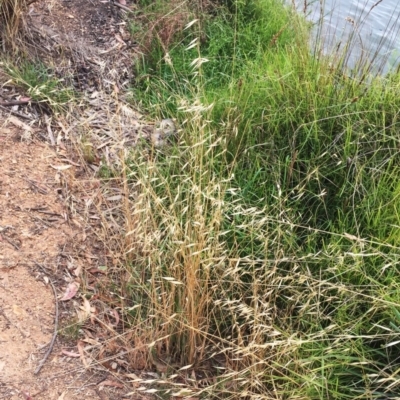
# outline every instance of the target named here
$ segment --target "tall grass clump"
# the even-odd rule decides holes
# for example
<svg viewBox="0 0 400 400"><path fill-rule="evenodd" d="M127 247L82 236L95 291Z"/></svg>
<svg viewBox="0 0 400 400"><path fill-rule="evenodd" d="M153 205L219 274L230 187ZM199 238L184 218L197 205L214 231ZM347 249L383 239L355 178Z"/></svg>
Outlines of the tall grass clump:
<svg viewBox="0 0 400 400"><path fill-rule="evenodd" d="M144 58L137 66L138 76L133 92L138 103L157 117L176 117L180 129L173 143L156 149L145 143L134 149L126 169L133 206L127 220L130 263L127 267L126 296L133 302L128 315L131 324L149 345L149 360L164 360L168 379L176 369L191 370L183 394L205 398L288 399L395 399L400 390L399 368L400 322L400 230L399 98L400 78L395 74L363 81L346 76L324 59L317 61L308 49L306 25L276 0L231 1L180 3L180 12L186 14L185 24L167 44L161 37L159 21L173 17L173 2L161 1L146 6L152 11L138 21L154 30L152 37L142 37Z"/></svg>
<svg viewBox="0 0 400 400"><path fill-rule="evenodd" d="M21 18L23 10L26 6L27 0L0 0L0 43L5 51L6 45L13 44L16 35L20 27Z"/></svg>

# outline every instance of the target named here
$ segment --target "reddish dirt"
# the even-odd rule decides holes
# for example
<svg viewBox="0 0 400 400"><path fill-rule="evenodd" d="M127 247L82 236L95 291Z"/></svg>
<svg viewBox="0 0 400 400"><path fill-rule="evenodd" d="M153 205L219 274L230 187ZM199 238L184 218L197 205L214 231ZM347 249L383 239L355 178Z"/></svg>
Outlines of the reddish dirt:
<svg viewBox="0 0 400 400"><path fill-rule="evenodd" d="M105 202L99 180L86 173L86 163L64 145L52 146L43 139L43 130L39 128L25 129L22 121L0 113L0 383L0 398L34 400L120 399L138 385L129 383L135 369L144 369L137 357L132 361L128 351L113 339L114 331L118 324L118 312L114 309L115 299L111 297L100 299L102 287L107 288L110 280L104 270L112 271L114 265L108 249L101 240L102 225L101 206ZM62 300L70 284L79 285L79 290L64 301ZM57 324L58 336L48 358L44 360ZM130 394L127 398L142 399L140 394ZM36 373L43 360L43 368ZM60 312L56 318L56 305Z"/></svg>
<svg viewBox="0 0 400 400"><path fill-rule="evenodd" d="M107 399L121 399L135 387L119 380L115 373L115 366L95 365L86 359L81 346L96 343L98 338L89 331L82 337L76 322L82 315L83 289L94 283L93 275L108 262L108 255L96 232L101 226L101 219L96 208L88 205L98 203L99 182L85 175L85 169L68 145L50 138L40 115L23 106L0 109L0 399L50 400ZM126 50L132 46L125 22L120 18L121 9L103 1L90 2L54 0L50 2L42 0L31 4L26 21L33 36L41 37L38 54L48 54L43 59L53 61L58 74L67 65L73 66L64 75L72 74L72 82L77 89L91 91L121 85L129 79L131 56ZM18 90L4 85L6 78L0 80L0 101L14 100ZM54 347L39 373L35 374L48 349L55 331L55 322L60 324ZM81 285L74 297L66 301L60 300L71 282ZM142 395L130 393L126 398L143 399ZM102 73L104 85L99 82L98 72ZM58 322L55 316L56 303L59 308ZM27 129L23 123L32 125L34 129ZM85 280L92 273L91 281ZM28 122L20 117L28 116ZM82 184L79 180L90 179ZM54 297L53 286L58 299Z"/></svg>
<svg viewBox="0 0 400 400"><path fill-rule="evenodd" d="M54 331L55 305L54 295L49 281L64 276L64 281L54 282L58 293L64 289L68 278L60 266L63 249L66 243L74 238L77 232L68 219L68 211L59 195L60 183L59 171L54 168L62 162L59 157L48 145L34 138L26 142L21 142L22 131L3 120L0 124L0 157L1 161L0 192L0 389L0 398L15 399L61 399L98 398L96 392L84 386L89 383L79 377L83 370L81 363L62 355L61 351L65 344L57 343L39 375L34 374L47 349ZM61 315L70 312L67 307L60 304Z"/></svg>
<svg viewBox="0 0 400 400"><path fill-rule="evenodd" d="M40 121L30 107L14 107L0 110L0 377L0 399L58 400L87 399L119 399L130 390L115 378L110 370L93 366L77 347L82 336L75 327L82 303L81 290L69 301L60 301L69 283L74 282L87 287L85 267L95 268L107 264L102 245L98 243L93 227L100 218L87 206L88 198L96 205L99 183L93 180L88 184L80 184L79 179L86 179L83 165L70 160L75 157L62 143L52 147L45 128L26 129L26 124L40 127ZM41 0L31 5L27 19L33 32L39 28L49 36L43 39L44 47L52 34L60 40L53 42L47 59L56 59L54 49L63 40L71 58L60 59L60 65L72 59L75 86L80 89L93 89L96 84L96 74L101 51L113 49L107 53L111 64L113 53L120 61L129 56L114 53L127 47L122 38L127 39L124 25L108 2L46 1ZM54 347L39 373L35 374L48 349L55 330L55 300L51 282L57 293L59 331ZM17 91L7 86L0 86L0 101L13 100ZM21 113L28 116L28 122L18 117ZM86 56L93 61L94 65L87 65ZM76 209L71 213L71 205ZM87 219L92 221L89 227Z"/></svg>

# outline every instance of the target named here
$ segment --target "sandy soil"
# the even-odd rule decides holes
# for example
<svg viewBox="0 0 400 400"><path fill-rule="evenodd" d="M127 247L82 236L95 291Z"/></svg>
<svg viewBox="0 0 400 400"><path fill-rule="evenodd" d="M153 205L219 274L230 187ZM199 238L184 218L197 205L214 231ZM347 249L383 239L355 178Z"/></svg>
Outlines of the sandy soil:
<svg viewBox="0 0 400 400"><path fill-rule="evenodd" d="M27 141L20 141L23 134L22 130L15 127L3 116L3 120L0 124L0 163L1 167L0 186L0 398L15 399L59 399L98 398L97 392L87 384L94 382L90 374L86 373L80 360L62 355L66 345L65 341L58 341L39 374L34 374L47 350L54 333L55 321L55 299L50 280L60 296L70 282L80 280L65 268L65 260L73 261L75 268L83 262L71 254L65 254L65 246L79 236L79 229L71 221L60 192L62 178L57 167L66 163L47 143L34 138ZM58 301L61 320L73 312L73 308L64 302ZM97 375L97 382L103 379Z"/></svg>
<svg viewBox="0 0 400 400"><path fill-rule="evenodd" d="M51 400L145 398L132 392L133 386L122 380L115 365L96 365L87 358L85 347L98 343L99 333L91 334L89 328L82 337L83 324L74 330L74 325L85 312L89 315L94 310L81 293L100 279L107 279L101 269L110 262L110 255L97 236L101 225L100 207L89 207L98 204L100 195L99 182L91 177L88 184L87 168L74 152L74 148L58 137L54 138L43 122L43 116L28 105L0 108L0 399L44 399ZM115 90L127 83L131 69L130 64L132 59L129 50L132 46L125 22L120 17L122 9L104 1L53 0L33 2L28 11L26 22L30 27L30 34L37 37L38 42L50 44L46 53L46 45L38 46L38 53L59 68L57 72L69 64L68 75L77 89L92 92L96 90ZM0 78L0 102L18 99L18 89L11 87ZM55 332L59 332L53 348L49 347ZM71 287L79 288L76 293L71 293ZM126 362L120 357L120 363Z"/></svg>

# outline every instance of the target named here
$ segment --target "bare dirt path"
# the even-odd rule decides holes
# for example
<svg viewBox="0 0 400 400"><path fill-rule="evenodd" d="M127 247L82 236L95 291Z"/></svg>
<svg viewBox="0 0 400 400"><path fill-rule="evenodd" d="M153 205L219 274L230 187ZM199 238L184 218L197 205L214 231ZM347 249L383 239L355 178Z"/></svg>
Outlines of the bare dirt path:
<svg viewBox="0 0 400 400"><path fill-rule="evenodd" d="M125 299L121 283L127 281L129 274L124 267L127 245L123 239L129 224L130 206L126 183L122 181L125 156L141 137L158 145L163 144L165 131L144 120L128 101L136 50L135 42L129 33L129 20L124 13L134 9L135 4L121 0L116 4L101 0L83 2L79 0L39 0L30 4L24 19L23 45L33 65L42 62L50 79L60 79L65 87L73 88L74 96L63 107L63 112L56 111L51 93L30 104L16 104L42 90L41 85L32 84L0 70L0 399L51 400L100 399L150 399L152 390L146 382L160 377L160 371L148 361L148 347L127 328L124 318L130 299ZM49 357L45 358L55 331L59 333ZM44 359L43 368L35 374ZM59 315L55 317L58 303Z"/></svg>
<svg viewBox="0 0 400 400"><path fill-rule="evenodd" d="M54 332L55 314L55 300L49 280L58 279L53 283L57 288L57 296L68 283L68 271L64 269L66 259L73 260L76 268L81 261L63 252L67 243L75 239L79 231L70 223L67 210L60 194L60 173L55 169L62 161L47 143L34 139L27 141L21 141L22 131L3 119L0 123L0 164L1 168L0 183L0 398L13 399L58 399L97 398L96 392L85 387L85 379L79 382L83 370L80 362L62 355L64 344L58 343L38 376L34 374L44 356ZM60 303L60 314L70 313L69 309Z"/></svg>
<svg viewBox="0 0 400 400"><path fill-rule="evenodd" d="M107 279L102 268L110 264L110 253L97 237L102 227L102 216L98 214L104 201L99 181L94 178L99 165L91 164L92 175L85 175L87 168L74 152L71 137L84 133L109 163L115 162L117 153L138 133L138 115L125 104L120 104L115 95L124 90L130 79L133 47L126 23L121 17L122 8L103 1L58 0L42 1L31 3L25 23L35 52L60 77L64 78L82 93L84 105L74 111L70 126L57 125L55 116L46 128L42 116L31 112L24 105L0 109L0 399L51 400L96 399L120 399L124 398L141 399L146 397L132 393L132 387L118 379L116 367L85 361L85 347L96 347L104 336L92 327L86 330L83 341L78 338L81 325L75 329L76 319L83 314L95 313L96 308L85 302L83 293L95 286L98 279ZM0 79L0 102L18 100L18 91L4 86L6 79ZM54 347L39 373L35 373L43 361L55 331L56 322L60 325ZM71 285L79 286L78 292L67 301L60 300ZM119 138L110 133L109 124L119 124ZM108 195L113 202L120 196L115 191ZM114 218L107 228L114 228L118 223ZM121 355L119 362L129 364ZM52 290L53 285L56 291L57 301ZM55 318L58 303L59 315ZM24 123L33 126L29 130Z"/></svg>

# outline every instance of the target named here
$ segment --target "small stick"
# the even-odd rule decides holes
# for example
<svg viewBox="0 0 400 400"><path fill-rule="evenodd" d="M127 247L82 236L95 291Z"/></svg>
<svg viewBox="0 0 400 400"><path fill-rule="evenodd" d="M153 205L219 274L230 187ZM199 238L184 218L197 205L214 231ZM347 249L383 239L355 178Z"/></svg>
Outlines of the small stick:
<svg viewBox="0 0 400 400"><path fill-rule="evenodd" d="M132 12L134 11L127 6L119 3L120 2L114 1L113 4L114 6L118 7L127 12Z"/></svg>
<svg viewBox="0 0 400 400"><path fill-rule="evenodd" d="M46 117L45 116L45 121L47 128L47 130L52 147L56 145L56 143L51 127L51 119Z"/></svg>
<svg viewBox="0 0 400 400"><path fill-rule="evenodd" d="M3 235L2 238L4 239L12 246L17 250L20 250L19 246L16 244L5 235Z"/></svg>
<svg viewBox="0 0 400 400"><path fill-rule="evenodd" d="M7 102L5 101L0 101L0 105L5 106L23 105L25 105L31 102L31 100L11 100Z"/></svg>
<svg viewBox="0 0 400 400"><path fill-rule="evenodd" d="M0 104L0 109L14 115L24 119L31 120L32 120L32 118L16 111L8 109Z"/></svg>
<svg viewBox="0 0 400 400"><path fill-rule="evenodd" d="M44 188L42 187L37 183L32 180L25 178L26 182L27 182L32 186L37 189L37 191L41 194L45 195L49 192Z"/></svg>
<svg viewBox="0 0 400 400"><path fill-rule="evenodd" d="M53 292L55 300L55 309L54 326L54 330L52 338L47 351L44 357L39 364L34 373L36 375L39 373L52 351L57 335L58 329L59 309L58 304L57 293L55 288L51 280L49 279ZM43 273L47 274L44 268L40 264L35 261L33 262L41 269Z"/></svg>

